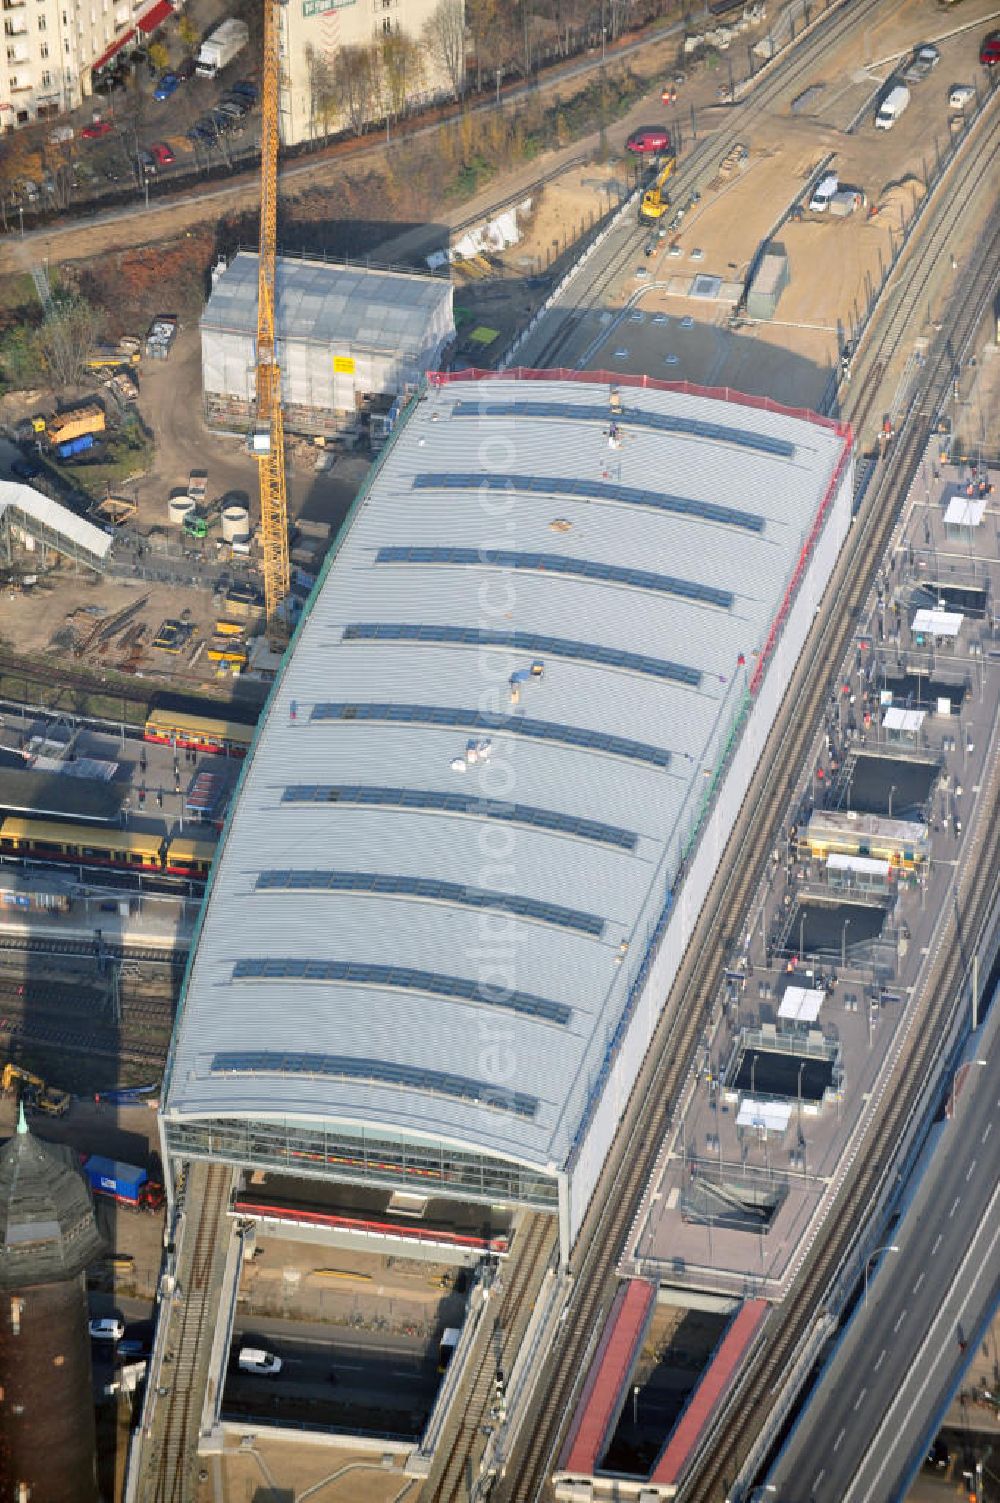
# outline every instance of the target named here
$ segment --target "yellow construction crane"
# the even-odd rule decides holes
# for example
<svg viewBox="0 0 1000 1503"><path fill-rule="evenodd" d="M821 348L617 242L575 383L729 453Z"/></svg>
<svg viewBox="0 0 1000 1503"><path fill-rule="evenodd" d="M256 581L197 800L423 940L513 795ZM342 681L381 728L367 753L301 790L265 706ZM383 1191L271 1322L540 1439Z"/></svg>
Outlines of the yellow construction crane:
<svg viewBox="0 0 1000 1503"><path fill-rule="evenodd" d="M280 376L276 353L275 320L275 292L279 123L279 44L281 0L264 0L261 158L261 192L256 359L256 418L251 443L259 468L263 564L268 641L273 649L282 651L289 638L288 601L290 586L287 503Z"/></svg>

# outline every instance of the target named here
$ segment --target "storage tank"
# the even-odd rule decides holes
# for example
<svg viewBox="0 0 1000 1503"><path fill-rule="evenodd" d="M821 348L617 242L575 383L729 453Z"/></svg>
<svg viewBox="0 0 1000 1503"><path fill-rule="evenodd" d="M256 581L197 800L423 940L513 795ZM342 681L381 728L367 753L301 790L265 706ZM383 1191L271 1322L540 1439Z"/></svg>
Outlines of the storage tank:
<svg viewBox="0 0 1000 1503"><path fill-rule="evenodd" d="M171 496L168 501L168 520L172 525L181 526L185 518L195 510L195 501L185 493L180 495Z"/></svg>
<svg viewBox="0 0 1000 1503"><path fill-rule="evenodd" d="M246 541L249 537L249 512L245 506L233 504L225 507L221 515L222 537L224 542Z"/></svg>

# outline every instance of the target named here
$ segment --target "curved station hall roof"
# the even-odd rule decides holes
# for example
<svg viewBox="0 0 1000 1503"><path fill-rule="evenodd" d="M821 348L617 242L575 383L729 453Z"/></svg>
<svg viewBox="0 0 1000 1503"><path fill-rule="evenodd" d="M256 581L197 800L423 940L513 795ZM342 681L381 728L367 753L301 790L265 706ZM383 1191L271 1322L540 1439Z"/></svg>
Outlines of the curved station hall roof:
<svg viewBox="0 0 1000 1503"><path fill-rule="evenodd" d="M747 700L849 442L842 427L734 395L526 371L505 376L432 378L394 433L348 519L273 692L212 878L173 1045L165 1117L336 1122L439 1140L550 1171L565 1164L603 1058Z"/></svg>

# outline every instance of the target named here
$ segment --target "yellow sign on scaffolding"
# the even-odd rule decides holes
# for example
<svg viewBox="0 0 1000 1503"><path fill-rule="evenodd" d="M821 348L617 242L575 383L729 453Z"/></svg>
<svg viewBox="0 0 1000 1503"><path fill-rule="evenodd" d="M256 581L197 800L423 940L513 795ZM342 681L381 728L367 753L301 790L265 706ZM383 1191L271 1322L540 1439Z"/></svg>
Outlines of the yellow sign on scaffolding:
<svg viewBox="0 0 1000 1503"><path fill-rule="evenodd" d="M353 357L345 356L333 356L333 370L335 375L354 375L356 370L355 361Z"/></svg>

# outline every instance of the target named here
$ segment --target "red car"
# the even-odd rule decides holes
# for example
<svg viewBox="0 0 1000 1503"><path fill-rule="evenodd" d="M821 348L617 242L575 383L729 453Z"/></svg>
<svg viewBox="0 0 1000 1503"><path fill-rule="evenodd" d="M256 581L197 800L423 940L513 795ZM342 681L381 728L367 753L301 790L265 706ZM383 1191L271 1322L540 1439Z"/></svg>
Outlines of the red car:
<svg viewBox="0 0 1000 1503"><path fill-rule="evenodd" d="M111 123L106 121L98 121L83 127L80 133L81 137L88 139L99 139L111 133L113 128Z"/></svg>
<svg viewBox="0 0 1000 1503"><path fill-rule="evenodd" d="M639 154L659 153L668 150L670 146L670 138L668 130L662 126L647 126L638 128L630 134L625 144L628 151Z"/></svg>
<svg viewBox="0 0 1000 1503"><path fill-rule="evenodd" d="M166 143L160 142L152 144L149 149L151 155L156 163L162 166L172 164L175 160L175 153Z"/></svg>
<svg viewBox="0 0 1000 1503"><path fill-rule="evenodd" d="M1000 31L993 31L984 38L980 48L979 57L980 64L990 69L1000 63Z"/></svg>

